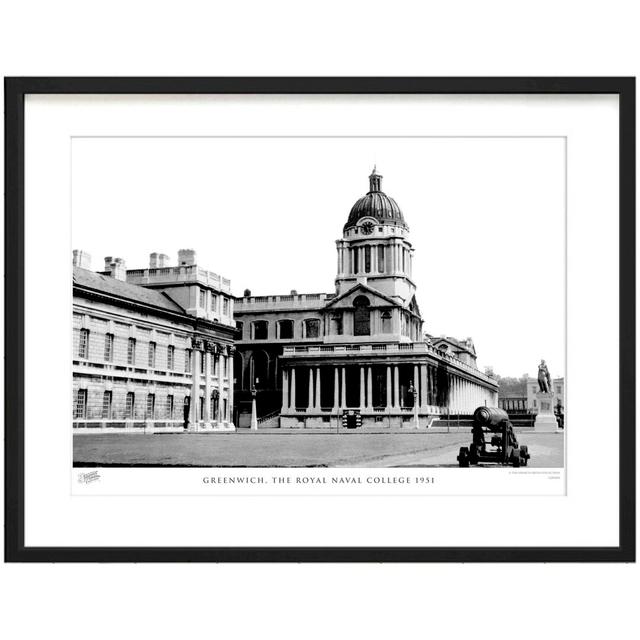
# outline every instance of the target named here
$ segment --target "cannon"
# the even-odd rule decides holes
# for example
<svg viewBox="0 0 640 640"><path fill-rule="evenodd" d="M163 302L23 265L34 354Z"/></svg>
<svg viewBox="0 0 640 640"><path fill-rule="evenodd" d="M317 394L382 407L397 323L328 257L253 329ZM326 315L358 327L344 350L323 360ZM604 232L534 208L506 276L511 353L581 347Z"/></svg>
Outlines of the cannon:
<svg viewBox="0 0 640 640"><path fill-rule="evenodd" d="M527 445L519 445L507 413L503 410L498 408L481 406L476 409L473 415L472 442L469 447L461 447L457 459L460 467L467 467L481 463L488 463L515 466L513 467L527 466L530 456Z"/></svg>

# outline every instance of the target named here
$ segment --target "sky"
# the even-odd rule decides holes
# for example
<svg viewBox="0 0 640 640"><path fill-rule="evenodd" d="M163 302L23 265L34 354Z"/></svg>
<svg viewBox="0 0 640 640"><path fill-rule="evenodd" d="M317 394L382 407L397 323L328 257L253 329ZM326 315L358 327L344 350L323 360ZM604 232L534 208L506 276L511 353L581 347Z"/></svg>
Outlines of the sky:
<svg viewBox="0 0 640 640"><path fill-rule="evenodd" d="M92 269L102 271L104 256L123 257L129 269L147 267L150 252L165 252L176 265L178 248L195 248L200 266L231 279L232 293L241 296L246 287L255 295L333 291L336 268L336 245L353 203L368 191L368 177L374 165L383 176L382 190L397 201L410 228L410 240L415 248L414 279L426 333L474 339L480 368L491 366L499 376L537 375L537 363L544 357L554 378L565 374L565 151L563 138L304 137L90 138L72 139L72 243L92 255Z"/></svg>

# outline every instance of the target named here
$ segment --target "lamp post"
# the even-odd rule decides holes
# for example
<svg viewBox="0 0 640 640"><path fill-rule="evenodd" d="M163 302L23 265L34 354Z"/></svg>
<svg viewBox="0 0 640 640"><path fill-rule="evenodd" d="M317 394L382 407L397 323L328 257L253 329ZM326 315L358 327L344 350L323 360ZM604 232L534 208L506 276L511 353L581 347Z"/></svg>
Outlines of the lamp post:
<svg viewBox="0 0 640 640"><path fill-rule="evenodd" d="M252 403L251 422L251 430L258 430L257 413L257 405L256 401L257 395L257 390L256 386L259 380L256 377L255 383L251 388Z"/></svg>
<svg viewBox="0 0 640 640"><path fill-rule="evenodd" d="M410 381L409 389L408 390L413 396L414 421L414 425L417 430L419 427L418 401L418 393L417 388L413 386L413 381Z"/></svg>

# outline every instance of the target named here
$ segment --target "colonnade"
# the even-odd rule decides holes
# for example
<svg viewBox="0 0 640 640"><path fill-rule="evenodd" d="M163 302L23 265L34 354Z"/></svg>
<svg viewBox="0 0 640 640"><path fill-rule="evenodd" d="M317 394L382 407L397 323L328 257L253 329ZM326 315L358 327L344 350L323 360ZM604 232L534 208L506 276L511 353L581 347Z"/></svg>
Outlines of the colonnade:
<svg viewBox="0 0 640 640"><path fill-rule="evenodd" d="M415 398L421 413L440 413L443 407L451 413L471 414L479 405L497 406L497 391L454 372L438 370L437 365L416 362L413 366L413 377L411 381ZM321 384L320 365L303 365L309 370L308 381L308 401L306 407L296 407L297 373L304 366L293 366L283 369L282 394L282 413L291 413L301 410L309 412L336 411L347 409L347 380L346 365L334 364L333 369L333 407L321 407ZM373 365L365 364L348 366L357 366L359 370L359 406L350 408L358 408L361 412L386 410L388 412L400 412L407 407L402 406L399 364L375 365L386 367L386 392L385 403L382 407L373 403Z"/></svg>
<svg viewBox="0 0 640 640"><path fill-rule="evenodd" d="M216 422L220 423L232 421L233 411L233 373L234 362L233 355L235 347L201 339L192 339L192 380L189 419L191 424ZM217 408L213 416L214 400L217 395ZM225 378L227 382L227 391L225 394L224 385ZM200 398L203 398L202 407Z"/></svg>
<svg viewBox="0 0 640 640"><path fill-rule="evenodd" d="M388 240L379 242L370 241L365 245L358 245L350 246L346 241L338 246L338 276L344 276L362 274L375 274L403 273L411 277L412 273L413 249L409 248L403 240ZM369 267L367 270L367 249L369 253Z"/></svg>

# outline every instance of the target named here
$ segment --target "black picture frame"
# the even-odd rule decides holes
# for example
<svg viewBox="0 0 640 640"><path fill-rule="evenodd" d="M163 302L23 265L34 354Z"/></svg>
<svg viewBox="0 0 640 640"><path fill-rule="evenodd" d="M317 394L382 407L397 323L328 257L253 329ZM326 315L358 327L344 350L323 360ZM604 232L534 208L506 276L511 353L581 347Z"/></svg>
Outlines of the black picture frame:
<svg viewBox="0 0 640 640"><path fill-rule="evenodd" d="M12 562L635 562L635 132L635 78L625 77L307 77L26 77L5 79L5 561ZM24 103L26 94L229 94L616 94L619 99L619 132L620 316L619 391L620 413L619 436L619 545L615 547L215 547L26 547L24 537L25 496L24 487L24 259Z"/></svg>

